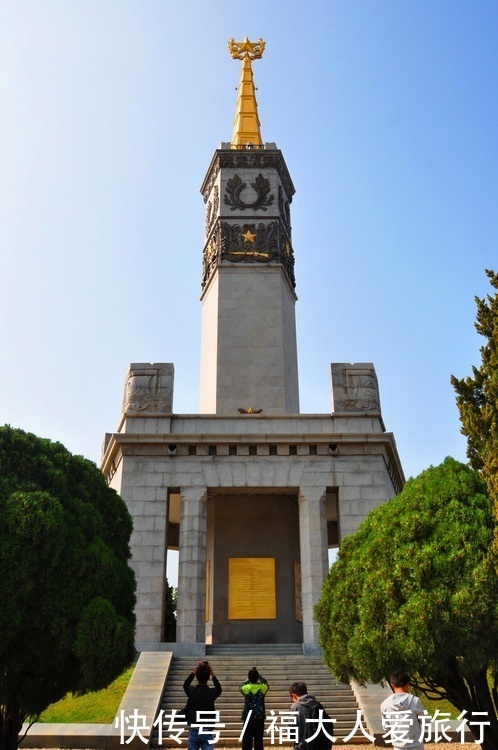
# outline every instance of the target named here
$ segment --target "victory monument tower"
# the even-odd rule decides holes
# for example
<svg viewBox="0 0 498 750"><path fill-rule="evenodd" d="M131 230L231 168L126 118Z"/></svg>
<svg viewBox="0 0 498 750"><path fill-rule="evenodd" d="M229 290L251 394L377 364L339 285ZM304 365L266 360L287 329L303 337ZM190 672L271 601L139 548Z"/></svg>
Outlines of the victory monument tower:
<svg viewBox="0 0 498 750"><path fill-rule="evenodd" d="M177 637L174 654L203 655L207 644L301 643L305 654L318 651L317 625L312 615L328 568L328 548L339 546L342 537L355 530L371 509L393 497L402 488L404 477L392 433L384 431L376 373L372 364L331 363L330 370L331 410L326 414L300 415L295 316L296 298L290 208L295 189L282 154L275 144L262 142L251 62L263 55L265 43L246 40L228 43L231 56L242 61L233 139L216 150L201 188L206 207L201 286L202 320L200 414L177 415L173 410L174 364L132 363L126 376L122 415L117 432L105 435L102 469L111 485L122 495L133 517L132 562L137 578L137 650L165 650L163 633L165 577L168 550L179 550Z"/></svg>

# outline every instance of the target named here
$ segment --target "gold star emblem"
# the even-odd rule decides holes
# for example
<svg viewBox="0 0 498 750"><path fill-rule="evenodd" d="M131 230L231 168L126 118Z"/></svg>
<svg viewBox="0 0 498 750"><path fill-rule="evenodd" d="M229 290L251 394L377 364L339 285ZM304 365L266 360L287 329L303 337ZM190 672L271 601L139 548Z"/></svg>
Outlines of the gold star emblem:
<svg viewBox="0 0 498 750"><path fill-rule="evenodd" d="M250 42L247 36L246 36L243 42L241 42L239 46L242 51L251 51L253 46Z"/></svg>
<svg viewBox="0 0 498 750"><path fill-rule="evenodd" d="M251 242L249 243L254 243L254 238L255 240L256 234L254 233L250 233L252 232L248 229L246 232L241 235L244 239L244 243Z"/></svg>
<svg viewBox="0 0 498 750"><path fill-rule="evenodd" d="M237 43L233 38L229 40L228 45L229 52L234 59L243 59L248 56L251 59L257 59L262 57L265 47L265 41L261 38L256 42L250 42L247 36L242 42Z"/></svg>

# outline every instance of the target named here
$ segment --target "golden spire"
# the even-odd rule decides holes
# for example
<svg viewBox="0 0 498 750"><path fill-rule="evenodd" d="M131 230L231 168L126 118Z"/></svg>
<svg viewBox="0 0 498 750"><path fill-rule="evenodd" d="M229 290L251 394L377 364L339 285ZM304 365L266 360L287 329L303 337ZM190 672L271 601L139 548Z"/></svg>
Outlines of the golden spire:
<svg viewBox="0 0 498 750"><path fill-rule="evenodd" d="M232 38L228 43L229 51L233 59L241 59L243 62L238 90L239 94L237 102L233 136L231 144L231 148L242 148L250 144L255 147L263 147L260 129L260 123L257 111L257 105L251 65L251 61L262 57L265 46L265 42L261 39L257 42L251 43L246 36L243 42L237 43Z"/></svg>

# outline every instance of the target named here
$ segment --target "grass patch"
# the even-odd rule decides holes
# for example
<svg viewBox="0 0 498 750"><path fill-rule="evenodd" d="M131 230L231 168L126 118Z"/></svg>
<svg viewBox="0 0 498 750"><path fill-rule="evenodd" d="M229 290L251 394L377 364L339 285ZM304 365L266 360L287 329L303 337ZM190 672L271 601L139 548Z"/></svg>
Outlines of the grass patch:
<svg viewBox="0 0 498 750"><path fill-rule="evenodd" d="M79 696L68 693L64 698L48 707L40 716L39 721L46 723L109 723L113 722L123 696L130 680L134 667L130 667L105 689Z"/></svg>
<svg viewBox="0 0 498 750"><path fill-rule="evenodd" d="M461 712L461 711L448 701L443 699L436 699L430 700L421 693L416 693L421 700L424 707L432 717L437 709L442 713L449 713L451 719L457 719ZM491 693L492 691L494 682L490 672L488 672L487 681Z"/></svg>
<svg viewBox="0 0 498 750"><path fill-rule="evenodd" d="M424 707L432 717L437 709L441 713L450 714L450 716L445 718L457 719L460 713L460 711L448 701L443 699L439 699L429 700L426 696L419 694L420 699Z"/></svg>

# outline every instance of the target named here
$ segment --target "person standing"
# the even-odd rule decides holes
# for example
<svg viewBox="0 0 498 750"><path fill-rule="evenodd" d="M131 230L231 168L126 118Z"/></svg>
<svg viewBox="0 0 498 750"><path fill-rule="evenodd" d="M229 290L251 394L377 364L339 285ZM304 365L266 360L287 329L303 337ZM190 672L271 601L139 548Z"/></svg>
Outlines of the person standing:
<svg viewBox="0 0 498 750"><path fill-rule="evenodd" d="M384 736L396 750L407 748L414 750L424 750L422 723L419 717L423 716L425 712L422 703L419 698L409 693L410 675L404 672L393 672L390 677L390 682L393 693L382 702L381 707L382 723L387 732Z"/></svg>
<svg viewBox="0 0 498 750"><path fill-rule="evenodd" d="M336 719L331 719L321 703L312 695L308 693L306 682L296 681L290 686L290 693L292 700L290 710L297 713L297 740L294 744L294 750L329 750L335 740L333 733L333 725Z"/></svg>
<svg viewBox="0 0 498 750"><path fill-rule="evenodd" d="M197 722L198 712L215 711L215 701L222 692L221 685L216 677L210 664L206 661L201 661L196 668L187 678L184 683L183 688L188 698L185 710L186 721L190 728L188 738L188 750L210 750L214 747L213 734L208 732L200 733L198 727L191 727ZM207 683L211 677L214 687L209 687ZM193 679L197 677L197 685L192 686Z"/></svg>
<svg viewBox="0 0 498 750"><path fill-rule="evenodd" d="M257 668L254 667L248 671L248 678L240 687L240 691L244 697L244 706L241 718L244 723L244 727L242 739L242 750L252 750L254 744L254 750L263 750L263 742L264 724L266 716L265 707L265 696L269 688L268 682L261 676Z"/></svg>

